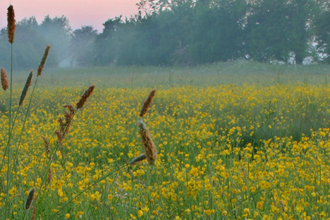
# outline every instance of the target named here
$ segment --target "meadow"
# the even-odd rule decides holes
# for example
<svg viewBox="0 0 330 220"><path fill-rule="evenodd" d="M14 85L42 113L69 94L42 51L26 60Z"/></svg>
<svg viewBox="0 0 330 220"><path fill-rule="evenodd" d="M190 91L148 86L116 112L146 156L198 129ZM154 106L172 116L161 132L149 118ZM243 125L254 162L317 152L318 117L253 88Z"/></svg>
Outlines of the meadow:
<svg viewBox="0 0 330 220"><path fill-rule="evenodd" d="M25 125L22 133L24 118L28 105L23 105L17 115L9 151L11 156L8 164L5 152L8 136L8 91L0 91L0 161L6 161L0 171L0 219L221 219L329 219L330 177L330 152L329 129L330 103L328 81L330 67L325 65L297 66L262 64L243 61L185 68L177 67L112 67L77 69L45 69L36 88ZM149 165L146 160L133 166L128 163L144 151L138 129L137 122L142 104L152 89L156 89L156 95L144 119L158 151L156 165ZM95 84L95 90L82 109L75 112L69 132L64 139L62 149L56 148L58 139L54 132L60 128L58 118L64 117L64 105L77 103L81 95L91 84ZM13 72L13 113L18 109L18 98L26 78L26 72ZM35 193L30 210L25 205L29 190L34 187ZM45 148L43 137L49 142L50 154Z"/></svg>

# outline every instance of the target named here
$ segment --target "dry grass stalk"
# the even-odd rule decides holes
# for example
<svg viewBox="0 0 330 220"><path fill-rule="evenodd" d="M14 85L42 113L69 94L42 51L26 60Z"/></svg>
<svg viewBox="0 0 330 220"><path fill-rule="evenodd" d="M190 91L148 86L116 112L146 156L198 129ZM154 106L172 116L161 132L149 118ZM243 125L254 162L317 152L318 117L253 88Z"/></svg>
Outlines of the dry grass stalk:
<svg viewBox="0 0 330 220"><path fill-rule="evenodd" d="M35 192L35 188L33 187L29 192L25 202L25 208L27 211L30 207L33 201Z"/></svg>
<svg viewBox="0 0 330 220"><path fill-rule="evenodd" d="M37 208L33 207L33 212L32 213L31 220L34 220L35 218L36 209Z"/></svg>
<svg viewBox="0 0 330 220"><path fill-rule="evenodd" d="M7 76L6 70L3 68L1 68L1 82L3 90L7 90L9 87Z"/></svg>
<svg viewBox="0 0 330 220"><path fill-rule="evenodd" d="M44 140L45 146L44 144L45 148L46 155L49 155L50 151L49 144L49 142L43 135L42 138Z"/></svg>
<svg viewBox="0 0 330 220"><path fill-rule="evenodd" d="M34 70L31 70L24 86L19 99L19 105L20 107L23 103L27 93L28 89L30 86L32 81L33 71Z"/></svg>
<svg viewBox="0 0 330 220"><path fill-rule="evenodd" d="M153 142L149 131L144 123L142 118L141 117L138 121L139 132L141 136L142 142L144 146L145 154L147 160L149 164L150 165L154 165L156 160L157 155L157 151Z"/></svg>
<svg viewBox="0 0 330 220"><path fill-rule="evenodd" d="M64 156L63 149L63 145L62 141L64 138L63 133L59 131L55 131L55 133L57 137L58 141L57 139L58 146L59 144L59 149L62 156L63 158Z"/></svg>
<svg viewBox="0 0 330 220"><path fill-rule="evenodd" d="M41 75L42 73L43 68L47 59L49 52L49 51L51 47L50 45L47 45L43 56L41 61L39 65L37 76L37 77Z"/></svg>
<svg viewBox="0 0 330 220"><path fill-rule="evenodd" d="M15 15L14 10L12 5L10 5L7 9L7 30L8 38L8 42L12 44L14 43L15 33L16 26L15 22Z"/></svg>
<svg viewBox="0 0 330 220"><path fill-rule="evenodd" d="M69 105L64 105L64 108L68 108L70 112L65 111L64 113L65 117L65 122L63 122L62 118L58 118L60 119L58 120L60 124L60 130L63 136L63 139L65 135L69 132L69 127L70 129L71 122L75 113L75 111L72 105L68 104Z"/></svg>
<svg viewBox="0 0 330 220"><path fill-rule="evenodd" d="M156 91L154 88L150 93L147 99L144 103L140 113L140 117L143 117L146 113L151 104L152 101L154 96L155 96Z"/></svg>
<svg viewBox="0 0 330 220"><path fill-rule="evenodd" d="M285 208L284 203L281 199L280 201L280 205L281 205L282 212L285 212Z"/></svg>
<svg viewBox="0 0 330 220"><path fill-rule="evenodd" d="M49 166L48 177L47 178L49 185L51 183L52 177L52 172Z"/></svg>
<svg viewBox="0 0 330 220"><path fill-rule="evenodd" d="M62 141L66 135L69 131L70 126L75 113L75 110L71 104L64 105L64 108L68 108L70 112L64 111L65 117L65 121L64 123L62 118L57 119L60 125L60 129L54 132L57 136L57 142L59 145L59 149L63 157L64 157L63 150L63 146Z"/></svg>
<svg viewBox="0 0 330 220"><path fill-rule="evenodd" d="M76 107L78 110L82 108L87 100L92 94L95 87L95 85L91 85L84 93L81 97L77 104L76 103Z"/></svg>

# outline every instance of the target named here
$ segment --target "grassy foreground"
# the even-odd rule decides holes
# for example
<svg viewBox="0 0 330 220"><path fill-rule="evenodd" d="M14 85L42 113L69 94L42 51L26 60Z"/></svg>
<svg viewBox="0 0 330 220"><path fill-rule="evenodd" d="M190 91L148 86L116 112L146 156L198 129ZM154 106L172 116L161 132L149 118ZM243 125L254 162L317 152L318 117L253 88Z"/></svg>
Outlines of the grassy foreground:
<svg viewBox="0 0 330 220"><path fill-rule="evenodd" d="M4 165L0 173L0 207L5 207L5 190L9 184L9 203L10 210L8 219L31 219L33 207L27 211L23 207L29 190L35 186L36 192L32 206L38 208L36 219L72 219L76 218L89 219L329 219L330 175L330 152L329 129L330 89L327 84L328 67L304 67L311 70L298 69L303 73L287 73L285 67L262 65L253 73L254 64L246 62L232 64L219 64L185 69L149 68L115 68L68 70L65 74L54 71L43 75L34 96L30 117L26 124L26 132L20 135L22 114L18 116L10 151L12 156L18 148L17 156L11 157L9 183L7 178L8 165ZM54 132L59 129L58 118L63 116L63 105L77 102L83 92L90 83L95 83L96 87L93 95L83 109L74 116L70 131L63 141L63 152L55 151L50 167L51 175L43 186L48 169L48 158L42 136L49 140L51 150L55 150L56 136ZM158 89L152 106L144 119L158 150L156 166L149 166L146 161L132 167L126 164L144 151L136 124L142 103L153 87ZM0 115L0 159L2 161L7 138L8 120L5 106L6 92L1 92L2 111ZM17 85L23 84L25 78L18 73L15 77ZM14 90L13 97L19 97L19 90ZM266 68L284 68L270 71ZM18 146L20 136L23 142ZM220 70L227 65L227 70Z"/></svg>

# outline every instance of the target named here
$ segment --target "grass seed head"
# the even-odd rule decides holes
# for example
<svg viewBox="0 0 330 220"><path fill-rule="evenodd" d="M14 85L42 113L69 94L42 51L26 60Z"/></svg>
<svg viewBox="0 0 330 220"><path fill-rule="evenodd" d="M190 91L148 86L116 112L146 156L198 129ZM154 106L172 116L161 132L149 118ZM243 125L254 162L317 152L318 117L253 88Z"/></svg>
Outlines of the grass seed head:
<svg viewBox="0 0 330 220"><path fill-rule="evenodd" d="M1 68L1 83L3 90L7 90L9 86L7 76L6 70L3 68Z"/></svg>
<svg viewBox="0 0 330 220"><path fill-rule="evenodd" d="M50 166L49 168L48 175L47 179L49 184L51 183L52 177L52 172Z"/></svg>
<svg viewBox="0 0 330 220"><path fill-rule="evenodd" d="M25 209L28 210L30 208L33 201L35 192L35 188L33 187L29 192L25 202Z"/></svg>
<svg viewBox="0 0 330 220"><path fill-rule="evenodd" d="M21 93L19 100L19 105L20 107L23 103L27 93L28 89L30 86L32 82L33 70L31 70L29 74L25 84Z"/></svg>
<svg viewBox="0 0 330 220"><path fill-rule="evenodd" d="M61 147L62 146L63 134L62 132L57 130L56 132L55 130L56 137L57 135L58 143Z"/></svg>
<svg viewBox="0 0 330 220"><path fill-rule="evenodd" d="M281 205L282 212L285 212L285 208L284 203L281 199L280 201L280 205Z"/></svg>
<svg viewBox="0 0 330 220"><path fill-rule="evenodd" d="M16 26L15 21L16 23L15 17L15 13L12 5L10 5L7 9L7 30L8 38L8 42L12 44L14 43L15 33Z"/></svg>
<svg viewBox="0 0 330 220"><path fill-rule="evenodd" d="M39 65L37 76L37 77L41 75L42 73L43 68L47 59L49 52L49 51L51 47L50 45L47 45L43 56L41 61Z"/></svg>
<svg viewBox="0 0 330 220"><path fill-rule="evenodd" d="M33 207L33 212L32 213L31 220L34 220L35 218L36 209L37 208Z"/></svg>
<svg viewBox="0 0 330 220"><path fill-rule="evenodd" d="M152 140L150 133L145 124L142 118L141 117L138 121L139 132L141 136L142 142L144 146L145 154L147 160L149 164L150 165L154 165L156 160L157 154L157 150L156 150L154 142Z"/></svg>
<svg viewBox="0 0 330 220"><path fill-rule="evenodd" d="M50 151L49 144L49 142L43 135L42 138L44 141L44 143L46 155L49 155Z"/></svg>
<svg viewBox="0 0 330 220"><path fill-rule="evenodd" d="M95 87L95 85L91 85L84 93L81 97L80 99L76 105L77 110L78 109L81 109L84 105L87 100L92 94Z"/></svg>
<svg viewBox="0 0 330 220"><path fill-rule="evenodd" d="M143 117L146 113L151 104L152 101L154 96L155 96L156 91L154 88L150 93L146 101L145 101L143 105L140 113L140 117Z"/></svg>

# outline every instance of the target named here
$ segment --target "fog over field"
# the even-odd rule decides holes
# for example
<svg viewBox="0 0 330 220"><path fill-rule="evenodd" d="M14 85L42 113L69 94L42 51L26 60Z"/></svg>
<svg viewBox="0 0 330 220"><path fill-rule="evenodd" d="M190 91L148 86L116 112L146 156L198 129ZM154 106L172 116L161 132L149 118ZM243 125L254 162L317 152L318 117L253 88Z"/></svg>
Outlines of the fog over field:
<svg viewBox="0 0 330 220"><path fill-rule="evenodd" d="M154 0L137 2L137 12L129 17L118 15L110 16L102 21L102 29L97 30L92 26L86 25L74 30L70 23L70 18L65 15L52 16L48 15L42 19L38 20L32 15L22 20L17 20L15 51L21 55L14 57L15 67L21 69L26 69L38 64L39 56L46 44L50 44L52 48L48 63L48 67L79 67L102 66L193 66L221 62L240 60L250 60L263 63L298 64L307 64L328 63L330 25L328 21L330 16L328 1L303 0L305 1L269 0L260 2L240 0L218 0L214 1L204 0L195 1L191 0L179 0L171 1ZM6 39L6 27L2 27L0 34L0 51L9 51L9 46ZM4 67L8 68L9 53L1 53L0 57Z"/></svg>

